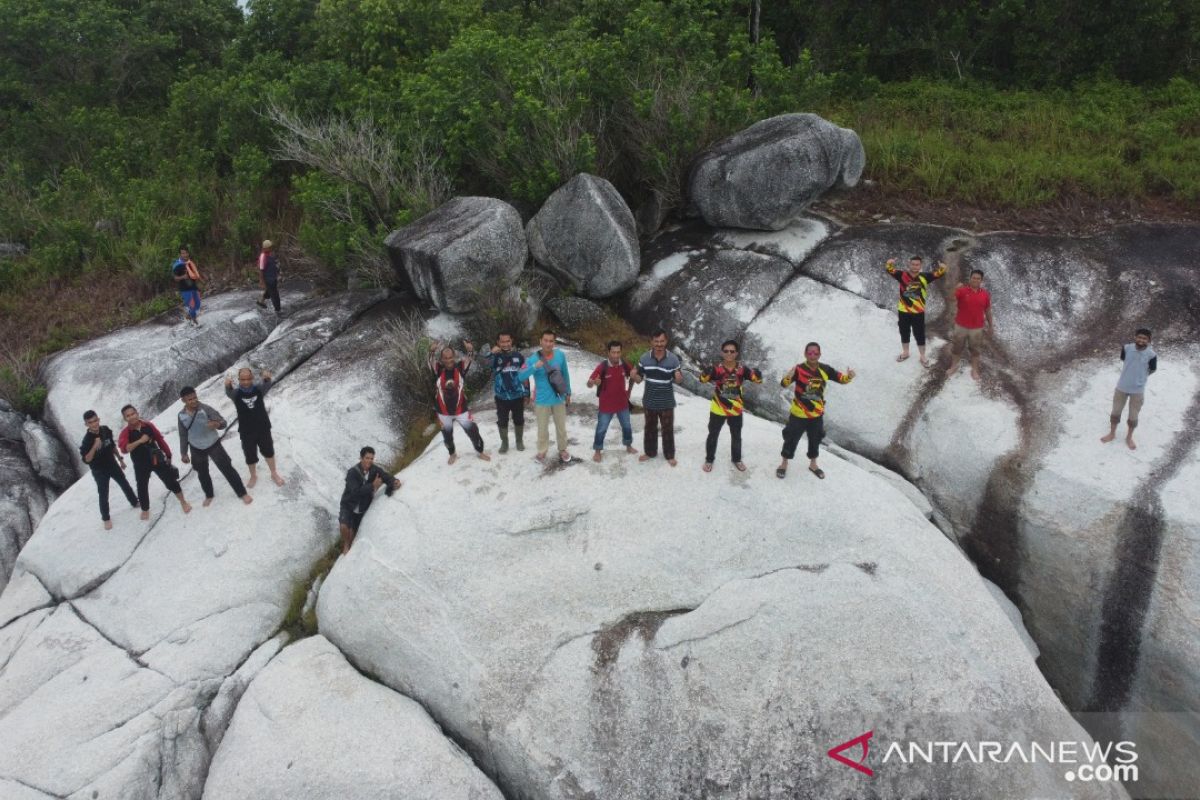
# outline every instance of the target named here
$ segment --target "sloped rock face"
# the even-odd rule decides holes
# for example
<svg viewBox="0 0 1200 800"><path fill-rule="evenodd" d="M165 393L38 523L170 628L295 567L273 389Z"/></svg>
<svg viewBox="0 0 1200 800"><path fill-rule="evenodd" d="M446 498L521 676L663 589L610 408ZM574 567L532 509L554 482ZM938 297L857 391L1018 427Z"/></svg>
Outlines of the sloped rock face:
<svg viewBox="0 0 1200 800"><path fill-rule="evenodd" d="M205 800L256 798L339 800L343 798L411 798L415 800L502 800L502 795L456 746L449 742L433 720L415 702L361 676L327 640L317 635L287 649L254 679L216 756L204 791ZM330 752L339 754L331 764Z"/></svg>
<svg viewBox="0 0 1200 800"><path fill-rule="evenodd" d="M55 490L61 490L73 483L76 477L68 450L47 427L34 420L27 420L22 427L22 437L26 454L35 473Z"/></svg>
<svg viewBox="0 0 1200 800"><path fill-rule="evenodd" d="M475 310L483 296L506 288L515 281L528 259L528 248L520 214L511 206L499 199L480 197L457 197L411 224L391 233L385 241L394 269L403 276L419 298L441 310L452 313L467 313Z"/></svg>
<svg viewBox="0 0 1200 800"><path fill-rule="evenodd" d="M826 425L833 440L902 472L932 500L935 515L983 571L1016 601L1036 641L1047 676L1072 709L1110 712L1161 746L1153 752L1149 782L1170 797L1173 787L1199 784L1200 732L1167 713L1197 710L1195 641L1200 640L1200 597L1186 587L1200 558L1200 534L1191 515L1168 498L1197 467L1200 412L1200 291L1193 275L1200 230L1194 226L1133 226L1085 239L1005 233L975 235L934 226L898 225L837 230L808 256L743 331L745 360L768 371L771 382L801 359L805 341L821 342L824 362L859 373L854 383L828 389ZM949 275L933 285L927 316L932 369L893 361L899 351L894 284L883 271L884 260L915 255L949 264ZM1136 451L1101 443L1120 366L1119 348L1141 326L1153 328L1161 369L1150 379ZM982 384L962 374L946 379L946 341L953 319L952 289L978 267L993 298L997 331L985 345ZM689 281L694 243L672 255L656 249L659 264L676 262L674 315L662 318L688 355L699 360L713 357L708 340L698 349L687 334L698 325L690 311L709 299ZM770 388L752 394L751 409L781 419L787 412L788 392ZM726 320L715 320L712 340L740 328ZM757 277L777 280L769 268Z"/></svg>
<svg viewBox="0 0 1200 800"><path fill-rule="evenodd" d="M855 131L839 127L813 114L786 114L761 121L717 143L699 155L691 167L688 184L690 198L706 222L712 226L772 230L784 228L827 191L836 185L855 186L865 166L865 151Z"/></svg>
<svg viewBox="0 0 1200 800"><path fill-rule="evenodd" d="M446 466L436 445L405 472L406 488L365 523L351 554L336 565L320 595L320 631L364 671L420 701L510 795L524 798L691 797L768 798L853 796L862 789L858 773L829 759L824 751L874 726L876 741L913 734L925 713L1023 709L1046 716L1007 716L1008 735L1079 737L1009 621L969 563L891 484L831 455L824 460L828 478L818 482L798 466L784 482L770 474L780 440L779 426L753 417L745 421L746 474L727 467L700 473L708 400L681 394L676 416L679 468L610 451L604 461L545 467L521 454ZM879 770L871 789L877 796L915 796L953 787L962 796L1123 795L1119 787L1070 787L1056 771L1008 765L974 774ZM581 392L568 421L572 440L586 448L596 411L593 398ZM982 722L965 712L947 724L962 736L983 732ZM573 381L583 381L595 357L572 353ZM640 493L614 489L631 479L648 488Z"/></svg>
<svg viewBox="0 0 1200 800"><path fill-rule="evenodd" d="M20 551L30 537L49 505L45 490L28 459L22 445L11 440L0 438L0 533L0 592L4 589Z"/></svg>
<svg viewBox="0 0 1200 800"><path fill-rule="evenodd" d="M603 178L581 172L553 193L529 222L526 232L531 254L539 265L587 298L604 298L626 289L634 283L640 270L640 253L636 226L632 212L612 184Z"/></svg>

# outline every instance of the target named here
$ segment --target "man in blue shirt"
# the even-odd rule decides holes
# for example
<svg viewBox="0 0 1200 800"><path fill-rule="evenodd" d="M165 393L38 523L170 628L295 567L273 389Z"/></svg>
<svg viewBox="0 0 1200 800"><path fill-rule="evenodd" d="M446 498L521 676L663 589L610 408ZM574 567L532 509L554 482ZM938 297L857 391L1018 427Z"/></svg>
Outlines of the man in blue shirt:
<svg viewBox="0 0 1200 800"><path fill-rule="evenodd" d="M676 404L674 393L674 385L682 382L682 364L679 357L667 350L667 333L661 329L654 332L651 338L651 349L642 355L637 366L636 382L645 382L643 401L645 423L643 455L639 456L639 461L645 461L656 457L658 448L658 430L661 424L663 454L670 466L676 466L674 432L674 411Z"/></svg>
<svg viewBox="0 0 1200 800"><path fill-rule="evenodd" d="M541 349L528 359L534 363L528 363L518 374L518 379L524 381L532 377L534 381L535 416L538 426L537 460L544 461L549 447L549 421L552 416L555 423L556 439L560 460L566 464L572 458L567 449L566 408L571 402L571 388L569 371L565 354L555 348L556 334L550 329L542 333L540 341Z"/></svg>
<svg viewBox="0 0 1200 800"><path fill-rule="evenodd" d="M490 361L494 376L494 395L497 411L498 428L501 440L500 453L506 453L509 448L508 428L510 415L513 423L516 450L523 451L524 408L530 397L528 382L520 379L519 374L525 365L525 357L514 349L512 333L503 332L498 335L496 344L491 350Z"/></svg>
<svg viewBox="0 0 1200 800"><path fill-rule="evenodd" d="M1137 449L1132 434L1138 423L1138 416L1144 400L1145 388L1148 376L1157 370L1157 355L1150 345L1152 333L1148 328L1140 328L1135 332L1134 343L1123 345L1120 355L1123 366L1114 394L1110 420L1110 432L1100 439L1105 443L1111 442L1115 437L1122 413L1127 400L1129 404L1126 443L1129 449Z"/></svg>

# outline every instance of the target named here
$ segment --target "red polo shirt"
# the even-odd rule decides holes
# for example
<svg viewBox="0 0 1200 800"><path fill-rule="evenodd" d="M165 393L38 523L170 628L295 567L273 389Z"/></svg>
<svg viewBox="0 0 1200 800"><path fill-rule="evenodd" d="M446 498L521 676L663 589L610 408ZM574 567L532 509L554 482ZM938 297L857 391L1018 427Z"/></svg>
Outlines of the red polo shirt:
<svg viewBox="0 0 1200 800"><path fill-rule="evenodd" d="M983 288L977 290L967 286L961 286L954 291L957 302L956 324L966 329L979 329L984 327L985 319L985 313L990 306L990 296L987 290Z"/></svg>

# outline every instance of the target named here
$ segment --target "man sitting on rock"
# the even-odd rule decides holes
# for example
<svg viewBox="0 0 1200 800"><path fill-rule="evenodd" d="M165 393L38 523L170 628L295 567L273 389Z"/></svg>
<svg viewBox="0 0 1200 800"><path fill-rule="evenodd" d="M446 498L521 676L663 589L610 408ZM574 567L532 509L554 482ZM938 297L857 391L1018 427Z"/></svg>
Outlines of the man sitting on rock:
<svg viewBox="0 0 1200 800"><path fill-rule="evenodd" d="M493 372L493 392L496 404L498 428L501 441L499 452L503 454L508 452L509 446L508 428L510 414L512 420L516 450L524 451L523 434L525 405L530 402L530 391L527 379L523 382L518 376L526 362L524 355L514 349L514 340L511 333L501 332L497 337L496 345L491 349L490 361Z"/></svg>
<svg viewBox="0 0 1200 800"><path fill-rule="evenodd" d="M212 407L200 402L194 387L186 386L180 392L180 397L184 405L177 417L178 432L182 463L193 463L205 498L203 505L207 508L214 500L214 489L209 469L209 460L215 464L237 496L247 505L253 502L220 439L220 432L228 426L223 416Z"/></svg>
<svg viewBox="0 0 1200 800"><path fill-rule="evenodd" d="M453 435L453 427L456 422L468 436L481 460L487 461L491 458L484 450L484 443L476 423L467 407L465 376L473 362L475 345L469 340L464 340L465 357L457 361L455 349L447 346L439 349L436 342L430 349L429 365L435 376L435 410L442 429L444 443L449 453L448 464L454 464L457 458ZM434 352L440 353L435 360Z"/></svg>
<svg viewBox="0 0 1200 800"><path fill-rule="evenodd" d="M789 460L794 457L796 447L802 435L807 434L808 440L807 455L810 460L809 469L817 478L823 479L826 475L817 464L820 443L824 434L823 418L825 406L824 392L831 380L845 385L852 381L856 374L852 368L843 373L820 361L821 349L817 342L809 342L805 347L805 361L797 365L781 379L781 386L795 385L789 419L783 430L782 461L776 471L776 477L785 478Z"/></svg>
<svg viewBox="0 0 1200 800"><path fill-rule="evenodd" d="M355 538L363 517L373 501L376 491L381 487L385 487L385 494L390 497L401 486L401 482L374 463L375 450L367 446L360 449L360 462L348 470L339 510L339 528L342 541L342 555L347 554Z"/></svg>
<svg viewBox="0 0 1200 800"><path fill-rule="evenodd" d="M1157 354L1150 346L1152 335L1151 329L1141 328L1135 332L1134 342L1123 346L1120 353L1123 366L1114 394L1110 420L1110 432L1100 439L1106 444L1114 439L1127 400L1129 405L1127 420L1128 433L1125 440L1128 448L1133 450L1137 447L1133 438L1133 432L1138 423L1139 412L1143 404L1147 378L1157 370Z"/></svg>
<svg viewBox="0 0 1200 800"><path fill-rule="evenodd" d="M258 456L260 452L266 460L272 479L277 486L284 486L285 480L277 471L270 420L264 398L273 385L272 372L264 369L261 373L261 382L255 383L252 370L244 367L238 370L238 386L234 388L232 379L227 376L224 381L225 393L234 404L239 422L238 432L249 473L247 488L256 486Z"/></svg>
<svg viewBox="0 0 1200 800"><path fill-rule="evenodd" d="M945 275L948 267L942 262L931 272L922 272L923 260L921 256L910 256L907 269L903 270L898 269L894 258L887 260L885 267L887 273L899 283L898 319L902 348L901 354L896 358L897 362L902 362L910 358L910 337L916 339L920 363L924 366L929 366L926 356L925 313L929 284Z"/></svg>
<svg viewBox="0 0 1200 800"><path fill-rule="evenodd" d="M80 455L89 466L92 475L97 485L101 517L106 530L111 530L113 526L109 515L109 483L114 480L122 490L133 509L138 507L138 499L123 473L125 462L118 452L117 445L109 428L100 424L100 419L94 410L87 410L83 416L87 429L79 449Z"/></svg>
<svg viewBox="0 0 1200 800"><path fill-rule="evenodd" d="M151 474L155 474L179 502L183 513L189 513L192 509L185 497L179 483L178 472L170 463L171 452L162 434L153 423L141 419L134 405L128 404L120 410L127 425L119 435L118 444L120 451L129 454L133 463L142 520L149 520L149 481Z"/></svg>
<svg viewBox="0 0 1200 800"><path fill-rule="evenodd" d="M600 462L602 458L604 439L613 418L618 418L622 431L622 441L627 453L634 454L638 452L632 445L633 435L630 415L629 398L633 383L632 370L628 362L623 359L621 342L614 340L607 343L607 358L594 369L587 383L588 388L597 388L598 402L599 407L593 447L594 451L593 461Z"/></svg>
<svg viewBox="0 0 1200 800"><path fill-rule="evenodd" d="M569 463L572 457L567 449L566 410L571 401L571 388L568 364L564 353L556 348L556 333L550 329L542 332L540 341L541 349L527 359L533 361L518 373L519 380L534 379L535 414L538 426L537 461L545 461L549 445L549 423L552 416L554 420L557 445L561 462Z"/></svg>
<svg viewBox="0 0 1200 800"><path fill-rule="evenodd" d="M970 347L971 377L977 381L980 379L979 364L979 353L985 331L990 335L994 335L995 328L993 319L989 291L983 288L983 272L977 269L972 271L968 285L959 284L953 295L957 307L953 332L951 340L951 362L947 370L947 378L957 371L964 346Z"/></svg>
<svg viewBox="0 0 1200 800"><path fill-rule="evenodd" d="M714 388L710 411L705 460L702 471L711 472L721 429L728 423L730 430L732 463L740 471L746 471L747 467L742 460L742 432L744 404L743 389L744 382L762 383L762 376L759 370L744 365L739 362L740 346L735 340L728 340L722 344L722 360L702 371L700 381L704 383L712 383Z"/></svg>

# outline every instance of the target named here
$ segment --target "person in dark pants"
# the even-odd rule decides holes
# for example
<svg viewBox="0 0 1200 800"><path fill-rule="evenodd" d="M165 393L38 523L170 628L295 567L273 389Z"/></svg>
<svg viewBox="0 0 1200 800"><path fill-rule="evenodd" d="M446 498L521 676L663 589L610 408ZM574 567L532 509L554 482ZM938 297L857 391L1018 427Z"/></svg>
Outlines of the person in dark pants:
<svg viewBox="0 0 1200 800"><path fill-rule="evenodd" d="M523 451L524 408L532 401L528 380L520 381L518 375L525 365L525 356L514 349L513 334L504 331L498 335L496 344L491 350L490 361L493 372L493 392L496 404L498 428L501 441L499 453L504 454L509 450L509 419L511 415L515 439L515 446L518 451Z"/></svg>
<svg viewBox="0 0 1200 800"><path fill-rule="evenodd" d="M272 373L266 369L261 372L261 382L255 383L252 371L244 367L238 370L238 386L234 388L232 378L227 376L224 382L226 395L234 404L238 417L238 430L242 448L249 472L249 479L246 484L247 488L253 488L257 481L257 465L259 452L265 458L273 481L277 486L284 486L285 480L277 470L271 428L271 423L265 404L265 396L273 385Z"/></svg>
<svg viewBox="0 0 1200 800"><path fill-rule="evenodd" d="M198 313L201 307L201 299L199 289L200 274L186 247L181 247L179 251L179 257L174 263L172 269L173 278L180 293L184 305L186 318L195 325L198 325Z"/></svg>
<svg viewBox="0 0 1200 800"><path fill-rule="evenodd" d="M808 442L807 455L810 461L809 471L822 480L826 476L817 464L818 448L824 434L823 419L825 406L824 393L827 386L832 380L845 385L852 381L856 373L852 368L843 373L820 361L821 350L817 342L809 342L805 347L805 361L797 365L782 378L781 385L785 387L794 384L794 395L792 400L789 419L783 430L782 461L776 471L777 478L785 478L788 465L788 461L792 459L801 436L807 434Z"/></svg>
<svg viewBox="0 0 1200 800"><path fill-rule="evenodd" d="M438 348L437 342L431 347L429 365L435 376L435 411L442 429L444 443L449 453L448 464L455 464L457 457L452 428L456 422L464 430L481 460L490 461L490 455L484 451L485 446L477 424L467 407L465 376L473 362L474 346L470 340L463 340L466 352L465 359L457 360L455 350L451 347Z"/></svg>
<svg viewBox="0 0 1200 800"><path fill-rule="evenodd" d="M99 417L94 410L87 410L83 416L87 429L79 449L80 455L89 466L92 475L97 485L101 517L106 530L111 530L113 526L110 518L109 497L109 483L114 480L122 490L133 509L139 507L138 499L123 472L125 465L124 459L120 455L111 430L106 426L101 426Z"/></svg>
<svg viewBox="0 0 1200 800"><path fill-rule="evenodd" d="M608 429L614 416L618 420L622 433L622 444L628 454L637 454L637 450L632 447L633 435L629 399L633 384L633 369L623 357L623 347L620 341L612 340L607 343L607 359L599 363L590 376L586 386L597 389L598 413L593 445L593 462L602 462L604 442Z"/></svg>
<svg viewBox="0 0 1200 800"><path fill-rule="evenodd" d="M907 269L902 270L897 268L895 259L889 259L885 266L887 273L899 283L898 321L902 350L895 360L901 363L910 357L910 338L916 338L920 362L924 367L929 365L926 355L925 314L929 285L946 274L947 266L940 262L932 272L922 272L923 260L920 256L910 256Z"/></svg>
<svg viewBox="0 0 1200 800"><path fill-rule="evenodd" d="M644 450L638 461L645 461L656 457L658 450L658 429L661 424L663 455L671 466L676 466L673 416L676 405L673 385L682 382L682 364L679 357L667 350L667 334L661 329L654 332L651 338L651 349L643 354L638 363L635 382L645 382L643 401L645 423L644 432Z"/></svg>
<svg viewBox="0 0 1200 800"><path fill-rule="evenodd" d="M149 482L151 474L157 475L166 487L178 500L184 513L190 513L192 507L187 501L180 486L177 471L170 463L171 452L163 436L154 424L141 418L134 406L128 404L120 410L127 425L118 437L119 451L129 454L133 463L142 520L149 520Z"/></svg>
<svg viewBox="0 0 1200 800"><path fill-rule="evenodd" d="M265 308L267 299L271 300L276 315L282 315L280 297L278 288L279 270L278 260L273 251L274 246L272 241L268 239L263 241L258 263L260 285L263 290L263 296L256 302L260 307Z"/></svg>
<svg viewBox="0 0 1200 800"><path fill-rule="evenodd" d="M253 502L222 444L218 432L227 428L227 423L221 414L210 406L200 403L194 387L186 386L179 393L184 405L177 418L182 463L192 463L205 496L203 506L209 506L214 498L214 489L209 469L209 460L213 462L239 498L247 505Z"/></svg>
<svg viewBox="0 0 1200 800"><path fill-rule="evenodd" d="M740 472L748 469L742 459L742 441L741 436L744 410L743 385L747 380L753 383L762 383L761 371L739 364L740 347L736 341L728 340L722 344L722 361L707 368L700 375L700 382L713 384L714 390L710 411L704 471L711 472L721 429L727 424L730 430L732 463Z"/></svg>
<svg viewBox="0 0 1200 800"><path fill-rule="evenodd" d="M401 486L401 482L382 469L374 464L375 452L370 446L360 449L360 462L348 470L339 509L339 529L342 540L342 555L347 554L355 538L363 517L373 501L375 494L380 487L385 487L385 494L390 497Z"/></svg>

